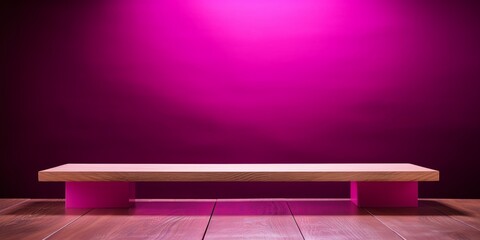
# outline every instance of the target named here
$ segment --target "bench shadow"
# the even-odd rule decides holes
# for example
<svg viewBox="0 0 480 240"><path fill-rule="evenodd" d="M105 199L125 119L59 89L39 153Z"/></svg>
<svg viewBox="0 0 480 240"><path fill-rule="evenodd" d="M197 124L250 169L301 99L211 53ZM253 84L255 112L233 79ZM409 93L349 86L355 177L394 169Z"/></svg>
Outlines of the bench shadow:
<svg viewBox="0 0 480 240"><path fill-rule="evenodd" d="M43 199L41 200L29 200L5 209L0 213L0 217L7 216L27 216L31 217L42 216L49 216L56 215L60 216L71 215L81 215L87 212L89 209L66 209L64 200L58 199Z"/></svg>
<svg viewBox="0 0 480 240"><path fill-rule="evenodd" d="M365 208L374 215L385 216L474 216L466 212L446 205L440 202L433 200L420 200L418 207L410 208Z"/></svg>

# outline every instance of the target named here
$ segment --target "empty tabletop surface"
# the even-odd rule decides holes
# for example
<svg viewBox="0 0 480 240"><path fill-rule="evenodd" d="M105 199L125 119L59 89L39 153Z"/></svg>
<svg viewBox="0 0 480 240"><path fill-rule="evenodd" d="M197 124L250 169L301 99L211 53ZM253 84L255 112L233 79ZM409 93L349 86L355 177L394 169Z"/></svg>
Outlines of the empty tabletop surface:
<svg viewBox="0 0 480 240"><path fill-rule="evenodd" d="M392 163L380 164L376 163L350 164L343 164L67 164L40 171L39 176L39 181L439 181L439 171L407 163Z"/></svg>

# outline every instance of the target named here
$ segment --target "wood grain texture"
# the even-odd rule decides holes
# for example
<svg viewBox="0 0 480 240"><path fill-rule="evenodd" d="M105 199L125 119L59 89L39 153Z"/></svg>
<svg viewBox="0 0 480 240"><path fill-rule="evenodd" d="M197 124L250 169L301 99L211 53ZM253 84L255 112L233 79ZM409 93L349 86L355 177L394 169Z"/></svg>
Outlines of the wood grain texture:
<svg viewBox="0 0 480 240"><path fill-rule="evenodd" d="M430 200L425 200L421 201L435 208L449 216L470 226L480 231L480 200L478 199L434 199Z"/></svg>
<svg viewBox="0 0 480 240"><path fill-rule="evenodd" d="M201 239L207 226L206 239L301 239L300 228L306 239L396 239L400 235L405 239L480 239L478 226L480 199L437 199L420 200L420 208L405 208L391 209L373 208L363 209L354 207L347 199L320 200L302 199L263 199L221 200L215 208L215 212L208 226L208 222L214 205L213 200L138 200L137 206L131 209L95 209L82 216L87 210L65 210L63 201L55 200L28 200L6 208L0 216L0 239L42 239L50 235L50 239ZM19 203L16 199L3 199L0 202ZM289 207L296 220L290 214Z"/></svg>
<svg viewBox="0 0 480 240"><path fill-rule="evenodd" d="M202 239L204 233L206 229L214 205L214 201L186 201L155 201L137 202L134 208L128 209L97 209L93 210L78 220L54 234L49 239L146 239L160 239L191 240Z"/></svg>
<svg viewBox="0 0 480 240"><path fill-rule="evenodd" d="M3 214L1 213L9 208L13 207L17 205L25 202L29 200L27 199L0 199L0 214Z"/></svg>
<svg viewBox="0 0 480 240"><path fill-rule="evenodd" d="M323 200L293 201L287 202L305 239L395 239L401 239L401 237L392 231L372 216L366 211L357 207L348 200Z"/></svg>
<svg viewBox="0 0 480 240"><path fill-rule="evenodd" d="M129 181L133 182L150 181L256 181L372 181L439 181L439 175L438 171L410 164L66 164L57 167L39 171L38 176L39 181Z"/></svg>
<svg viewBox="0 0 480 240"><path fill-rule="evenodd" d="M238 201L218 200L205 237L206 240L217 239L298 239L303 239L301 234L288 208L287 204L283 201Z"/></svg>
<svg viewBox="0 0 480 240"><path fill-rule="evenodd" d="M42 239L61 228L76 220L88 211L88 209L84 210L74 209L66 210L64 204L64 200L29 200L29 201L7 209L0 216L0 239L4 240L9 239L15 240L22 239Z"/></svg>
<svg viewBox="0 0 480 240"><path fill-rule="evenodd" d="M421 202L418 208L368 208L367 210L372 214L380 221L406 239L411 240L420 240L429 239L436 240L441 239L476 240L480 239L480 231L477 230L460 222L429 205Z"/></svg>

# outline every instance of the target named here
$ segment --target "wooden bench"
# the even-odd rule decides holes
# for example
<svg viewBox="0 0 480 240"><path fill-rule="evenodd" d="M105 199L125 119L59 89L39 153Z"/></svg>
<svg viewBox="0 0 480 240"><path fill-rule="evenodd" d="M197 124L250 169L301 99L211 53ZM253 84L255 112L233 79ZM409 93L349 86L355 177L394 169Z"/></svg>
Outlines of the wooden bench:
<svg viewBox="0 0 480 240"><path fill-rule="evenodd" d="M38 172L38 179L42 182L66 182L66 208L104 208L129 207L135 196L135 182L245 182L342 182L346 181L351 182L351 201L360 207L415 207L418 203L418 181L439 181L439 171L410 164L66 164Z"/></svg>

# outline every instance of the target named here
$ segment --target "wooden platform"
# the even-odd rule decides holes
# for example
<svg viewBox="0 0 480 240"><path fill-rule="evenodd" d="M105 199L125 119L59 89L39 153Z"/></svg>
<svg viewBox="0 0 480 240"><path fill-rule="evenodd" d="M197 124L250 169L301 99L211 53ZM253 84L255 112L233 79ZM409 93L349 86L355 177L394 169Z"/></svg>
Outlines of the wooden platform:
<svg viewBox="0 0 480 240"><path fill-rule="evenodd" d="M45 170L39 171L38 176L39 181L58 181L66 183L65 194L67 208L128 208L135 197L135 182L194 182L198 181L207 182L251 182L287 182L350 181L351 201L360 207L414 207L418 205L418 181L439 181L439 171L407 163L387 164L366 164L67 164Z"/></svg>
<svg viewBox="0 0 480 240"><path fill-rule="evenodd" d="M137 200L134 208L126 209L65 209L63 200L22 199L0 199L0 240L17 239L170 239L189 240L212 239L375 239L480 239L480 200L450 199L421 199L418 208L357 208L347 199L283 199L201 200Z"/></svg>
<svg viewBox="0 0 480 240"><path fill-rule="evenodd" d="M38 181L57 181L64 182L73 181L92 182L107 181L126 181L130 182L155 181L253 181L368 181L439 181L439 171L410 164L66 164L38 172Z"/></svg>

